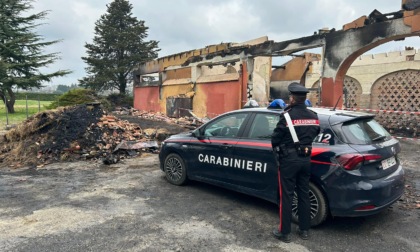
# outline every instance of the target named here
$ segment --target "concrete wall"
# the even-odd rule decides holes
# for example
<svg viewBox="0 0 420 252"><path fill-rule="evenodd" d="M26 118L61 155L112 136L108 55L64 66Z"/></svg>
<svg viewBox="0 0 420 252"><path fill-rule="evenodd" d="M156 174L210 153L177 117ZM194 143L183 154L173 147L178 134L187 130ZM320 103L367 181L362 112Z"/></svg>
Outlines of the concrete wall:
<svg viewBox="0 0 420 252"><path fill-rule="evenodd" d="M134 102L133 107L140 110L157 112L161 111L161 108L159 102L159 87L155 86L152 86L148 87L140 87L134 88Z"/></svg>
<svg viewBox="0 0 420 252"><path fill-rule="evenodd" d="M271 68L272 62L271 57L256 57L254 60L254 68L252 76L253 82L253 87L251 91L250 89L248 97L254 99L260 104L267 104L269 99L270 85ZM242 101L245 102L247 101Z"/></svg>
<svg viewBox="0 0 420 252"><path fill-rule="evenodd" d="M225 112L242 108L241 107L241 84L240 80L235 80L237 81L233 81L198 83L197 86L195 95L193 99L193 104L194 112L197 116L204 117L212 118Z"/></svg>

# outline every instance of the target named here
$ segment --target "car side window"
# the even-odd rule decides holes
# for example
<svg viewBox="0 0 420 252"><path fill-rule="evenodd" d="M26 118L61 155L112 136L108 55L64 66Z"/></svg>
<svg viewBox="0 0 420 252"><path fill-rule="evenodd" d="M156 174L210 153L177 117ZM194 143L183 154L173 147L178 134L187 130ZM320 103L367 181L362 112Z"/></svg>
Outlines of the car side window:
<svg viewBox="0 0 420 252"><path fill-rule="evenodd" d="M237 137L238 135L239 130L244 122L247 115L246 113L237 113L239 114L234 114L225 116L214 121L208 124L204 131L204 135L206 136L225 137Z"/></svg>
<svg viewBox="0 0 420 252"><path fill-rule="evenodd" d="M280 117L279 115L264 113L258 113L255 117L250 129L249 138L258 139L271 139L272 134L278 122Z"/></svg>

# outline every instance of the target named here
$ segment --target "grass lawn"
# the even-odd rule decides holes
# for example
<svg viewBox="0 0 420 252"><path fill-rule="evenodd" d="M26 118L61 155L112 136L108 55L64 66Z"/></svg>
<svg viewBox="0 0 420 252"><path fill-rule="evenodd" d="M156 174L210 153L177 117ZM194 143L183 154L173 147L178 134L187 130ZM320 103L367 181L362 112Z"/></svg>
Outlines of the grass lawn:
<svg viewBox="0 0 420 252"><path fill-rule="evenodd" d="M37 100L28 100L26 105L26 100L16 100L14 107L16 113L8 114L8 125L18 124L23 121L28 117L41 111L46 110L45 106L49 105L53 101L42 101L38 102ZM0 130L5 128L7 125L6 109L4 103L0 103Z"/></svg>

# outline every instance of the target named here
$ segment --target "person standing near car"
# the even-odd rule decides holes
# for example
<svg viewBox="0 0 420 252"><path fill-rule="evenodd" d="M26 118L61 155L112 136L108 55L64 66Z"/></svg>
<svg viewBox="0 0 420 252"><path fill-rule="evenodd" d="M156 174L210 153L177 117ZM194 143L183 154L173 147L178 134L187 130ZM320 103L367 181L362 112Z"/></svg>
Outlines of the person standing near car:
<svg viewBox="0 0 420 252"><path fill-rule="evenodd" d="M291 225L292 217L292 204L295 188L298 196L298 204L299 226L297 232L302 239L308 239L311 219L310 212L309 187L310 171L310 159L312 148L312 141L320 133L319 121L317 115L306 107L305 103L306 97L309 90L299 83L293 82L288 86L289 96L289 105L284 109L285 113L281 114L279 121L273 132L271 140L274 153L279 162L278 172L279 194L279 226L273 231L273 235L278 239L284 242L290 242Z"/></svg>

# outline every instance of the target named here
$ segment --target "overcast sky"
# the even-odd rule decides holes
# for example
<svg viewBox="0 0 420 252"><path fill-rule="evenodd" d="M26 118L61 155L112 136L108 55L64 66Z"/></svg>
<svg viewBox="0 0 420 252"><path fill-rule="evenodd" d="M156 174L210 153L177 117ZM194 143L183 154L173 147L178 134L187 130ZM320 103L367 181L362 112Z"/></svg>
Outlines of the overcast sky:
<svg viewBox="0 0 420 252"><path fill-rule="evenodd" d="M175 0L131 0L133 16L145 21L145 25L149 27L147 40L159 40L159 57L199 48L223 42L242 42L267 35L269 40L283 41L312 35L317 30L325 27L339 29L344 25L364 15L368 16L375 8L382 13L391 13L401 9L401 0L383 0L379 1L361 0L296 0L292 1L278 0ZM38 34L44 36L46 41L57 40L63 41L50 47L46 52L59 52L62 59L51 65L48 71L69 70L74 72L68 76L53 79L52 84L56 85L60 84L69 85L78 83L78 80L87 75L84 70L86 66L80 57L86 56L85 43L92 43L95 22L106 12L106 5L113 0L35 0L33 4L35 12L50 11L43 25L36 30ZM412 46L420 50L420 37L412 37L400 42L390 42L372 50L368 53L388 52L402 50L406 46Z"/></svg>

